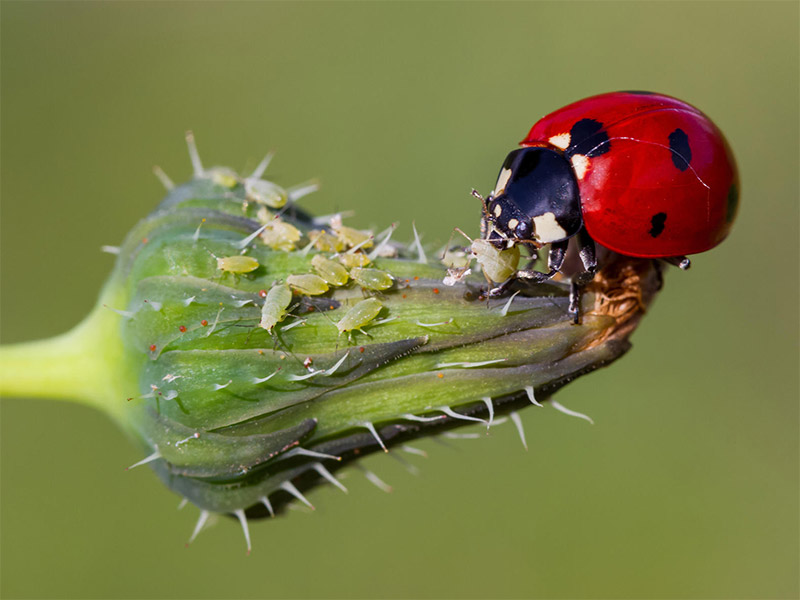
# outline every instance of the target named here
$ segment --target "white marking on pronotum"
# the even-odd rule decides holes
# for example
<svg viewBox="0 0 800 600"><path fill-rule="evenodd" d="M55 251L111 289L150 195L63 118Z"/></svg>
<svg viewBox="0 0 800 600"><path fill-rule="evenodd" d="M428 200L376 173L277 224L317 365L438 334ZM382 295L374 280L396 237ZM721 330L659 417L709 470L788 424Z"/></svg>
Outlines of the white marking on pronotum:
<svg viewBox="0 0 800 600"><path fill-rule="evenodd" d="M320 190L320 183L316 180L311 180L311 181L296 185L286 190L289 202L294 202L305 196Z"/></svg>
<svg viewBox="0 0 800 600"><path fill-rule="evenodd" d="M379 235L387 234L383 238L368 255L368 257L371 261L380 256L382 251L386 246L391 238L392 235L397 226L397 223L393 223L390 227Z"/></svg>
<svg viewBox="0 0 800 600"><path fill-rule="evenodd" d="M308 500L292 483L288 481L284 481L279 487L299 500L313 511L315 508Z"/></svg>
<svg viewBox="0 0 800 600"><path fill-rule="evenodd" d="M192 131L186 131L186 142L193 170L194 177L197 178L204 176L204 172L201 160L197 148L194 136Z"/></svg>
<svg viewBox="0 0 800 600"><path fill-rule="evenodd" d="M223 384L215 384L213 385L213 389L214 391L218 391L223 389L227 387L232 383L232 379L227 382Z"/></svg>
<svg viewBox="0 0 800 600"><path fill-rule="evenodd" d="M406 460L401 456L394 452L393 452L388 455L395 460L412 475L417 476L419 475L420 471L417 467Z"/></svg>
<svg viewBox="0 0 800 600"><path fill-rule="evenodd" d="M103 252L115 255L118 255L120 252L120 247L116 246L106 245L104 245L100 248L102 252Z"/></svg>
<svg viewBox="0 0 800 600"><path fill-rule="evenodd" d="M374 425L370 422L365 422L361 424L361 425L369 430L369 431L377 441L383 450L383 451L388 453L388 450L383 441L380 437Z"/></svg>
<svg viewBox="0 0 800 600"><path fill-rule="evenodd" d="M320 463L318 462L313 464L313 468L325 479L345 493L348 494L348 489L329 471Z"/></svg>
<svg viewBox="0 0 800 600"><path fill-rule="evenodd" d="M195 433L181 440L175 442L173 446L178 447L183 444L184 444L193 439L199 439L200 435L199 432L195 432Z"/></svg>
<svg viewBox="0 0 800 600"><path fill-rule="evenodd" d="M191 296L183 301L184 306L188 307L191 304L195 302L196 302L196 296Z"/></svg>
<svg viewBox="0 0 800 600"><path fill-rule="evenodd" d="M547 212L542 215L533 217L535 236L540 243L549 243L567 238L567 233L558 222L553 212Z"/></svg>
<svg viewBox="0 0 800 600"><path fill-rule="evenodd" d="M416 321L416 325L424 327L435 327L439 326L448 325L452 323L454 319L449 319L449 320L441 322L435 323L424 323L420 321Z"/></svg>
<svg viewBox="0 0 800 600"><path fill-rule="evenodd" d="M414 245L418 253L418 258L417 262L421 264L427 264L427 258L422 245L420 237L416 229L415 225L412 221L412 227L414 235Z"/></svg>
<svg viewBox="0 0 800 600"><path fill-rule="evenodd" d="M280 459L284 459L299 455L317 458L330 459L338 461L342 460L341 456L334 455L316 451L307 449L300 447L296 447L280 455Z"/></svg>
<svg viewBox="0 0 800 600"><path fill-rule="evenodd" d="M509 416L516 427L520 438L523 445L526 451L528 450L523 425L521 419L519 415L516 411L512 411Z"/></svg>
<svg viewBox="0 0 800 600"><path fill-rule="evenodd" d="M400 416L405 419L420 422L430 422L440 420L446 417L442 415L438 415L427 417L420 416L409 413L406 413Z"/></svg>
<svg viewBox="0 0 800 600"><path fill-rule="evenodd" d="M143 465L161 458L160 452L156 449L153 453L141 460L126 468L125 470L128 471Z"/></svg>
<svg viewBox="0 0 800 600"><path fill-rule="evenodd" d="M278 369L276 371L269 375L265 377L261 378L256 377L252 380L254 384L258 384L263 383L269 380L273 377L278 373Z"/></svg>
<svg viewBox="0 0 800 600"><path fill-rule="evenodd" d="M494 420L494 409L492 399L489 397L483 397L482 400L487 408L489 418L487 424L487 432L492 425Z"/></svg>
<svg viewBox="0 0 800 600"><path fill-rule="evenodd" d="M589 157L585 155L580 154L576 154L571 157L571 162L577 178L579 180L583 179L588 169L589 165Z"/></svg>
<svg viewBox="0 0 800 600"><path fill-rule="evenodd" d="M435 368L446 368L450 367L471 368L475 368L506 361L507 359L502 358L500 359L495 359L477 362L462 362L442 363L438 363Z"/></svg>
<svg viewBox="0 0 800 600"><path fill-rule="evenodd" d="M252 179L260 179L263 174L266 170L274 156L275 152L271 150L265 156L252 173L249 178Z"/></svg>
<svg viewBox="0 0 800 600"><path fill-rule="evenodd" d="M571 142L571 134L567 132L550 137L548 140L550 144L559 148L562 150L566 150L569 146Z"/></svg>
<svg viewBox="0 0 800 600"><path fill-rule="evenodd" d="M247 548L248 555L251 550L251 544L248 525L246 516L243 509L238 509L232 512L236 516L240 523L245 537Z"/></svg>
<svg viewBox="0 0 800 600"><path fill-rule="evenodd" d="M274 518L275 514L273 507L267 496L263 496L259 498L259 499L269 512L270 516Z"/></svg>
<svg viewBox="0 0 800 600"><path fill-rule="evenodd" d="M187 498L183 498L180 502L177 508L179 511L183 509L188 503L189 502Z"/></svg>
<svg viewBox="0 0 800 600"><path fill-rule="evenodd" d="M207 521L210 515L210 512L206 510L201 510L199 517L192 534L187 544L191 544L203 528Z"/></svg>
<svg viewBox="0 0 800 600"><path fill-rule="evenodd" d="M526 386L524 389L531 403L539 407L543 407L543 405L536 400L534 394L534 390L533 386Z"/></svg>
<svg viewBox="0 0 800 600"><path fill-rule="evenodd" d="M422 450L405 444L401 446L401 450L402 450L410 454L421 456L427 458L429 454L423 450Z"/></svg>
<svg viewBox="0 0 800 600"><path fill-rule="evenodd" d="M152 169L153 172L163 186L167 191L173 190L175 186L173 181L171 179L163 170L160 166L154 165Z"/></svg>
<svg viewBox="0 0 800 600"><path fill-rule="evenodd" d="M512 303L514 299L520 292L519 290L515 292L512 295L501 310L500 312L501 316L505 317L507 315Z"/></svg>
<svg viewBox="0 0 800 600"><path fill-rule="evenodd" d="M504 192L505 188L509 181L512 174L512 170L508 168L502 169L497 181L494 191L492 195L496 197Z"/></svg>
<svg viewBox="0 0 800 600"><path fill-rule="evenodd" d="M244 249L270 225L270 222L260 227L252 233L235 244L235 247L239 249Z"/></svg>
<svg viewBox="0 0 800 600"><path fill-rule="evenodd" d="M108 309L117 314L127 319L133 318L135 316L135 312L127 311L122 310L114 308L104 304L103 306Z"/></svg>
<svg viewBox="0 0 800 600"><path fill-rule="evenodd" d="M374 473L365 468L364 466L358 463L355 463L355 466L361 470L368 481L372 483L381 490L387 493L391 493L393 490L392 486L386 483L382 480Z"/></svg>
<svg viewBox="0 0 800 600"><path fill-rule="evenodd" d="M486 420L480 418L464 415L456 412L448 406L444 406L437 409L448 415L453 418L463 420L484 423L486 423Z"/></svg>
<svg viewBox="0 0 800 600"><path fill-rule="evenodd" d="M569 416L576 417L587 421L592 424L595 422L587 415L567 408L554 400L550 400L550 405L554 408L560 412Z"/></svg>

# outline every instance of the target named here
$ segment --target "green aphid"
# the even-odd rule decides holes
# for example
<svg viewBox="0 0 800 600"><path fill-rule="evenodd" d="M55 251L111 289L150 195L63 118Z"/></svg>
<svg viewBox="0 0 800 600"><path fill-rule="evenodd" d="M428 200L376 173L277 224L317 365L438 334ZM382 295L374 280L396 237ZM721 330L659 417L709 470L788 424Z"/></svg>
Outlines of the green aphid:
<svg viewBox="0 0 800 600"><path fill-rule="evenodd" d="M288 193L282 188L269 181L253 178L249 178L244 181L244 186L247 200L276 209L282 208L286 205L288 198Z"/></svg>
<svg viewBox="0 0 800 600"><path fill-rule="evenodd" d="M260 265L257 259L249 256L237 255L224 257L217 257L217 268L225 272L228 272L236 274L244 274L249 273L257 269Z"/></svg>
<svg viewBox="0 0 800 600"><path fill-rule="evenodd" d="M287 281L288 285L301 294L314 296L322 294L328 291L329 287L325 280L318 276L313 274L302 274L300 275L291 275L287 277Z"/></svg>
<svg viewBox="0 0 800 600"><path fill-rule="evenodd" d="M493 282L504 282L516 273L520 258L519 246L516 245L509 249L498 249L491 244L488 240L482 239L477 239L471 242L470 248L477 261L481 266L486 277Z"/></svg>
<svg viewBox="0 0 800 600"><path fill-rule="evenodd" d="M356 267L350 270L350 275L354 281L363 288L376 291L386 290L391 287L395 283L392 277L388 272L377 269Z"/></svg>
<svg viewBox="0 0 800 600"><path fill-rule="evenodd" d="M349 275L346 269L339 263L327 258L320 254L316 254L312 259L311 264L317 272L328 284L336 286L341 286L347 283Z"/></svg>
<svg viewBox="0 0 800 600"><path fill-rule="evenodd" d="M345 315L336 325L340 334L361 328L374 319L380 312L383 307L382 303L375 298L369 298L359 302L349 309Z"/></svg>
<svg viewBox="0 0 800 600"><path fill-rule="evenodd" d="M271 333L276 324L284 319L287 313L287 309L292 299L292 293L290 287L286 284L277 284L271 288L267 294L262 310L259 326Z"/></svg>
<svg viewBox="0 0 800 600"><path fill-rule="evenodd" d="M338 260L347 268L364 267L371 262L367 254L360 252L347 252L338 256Z"/></svg>

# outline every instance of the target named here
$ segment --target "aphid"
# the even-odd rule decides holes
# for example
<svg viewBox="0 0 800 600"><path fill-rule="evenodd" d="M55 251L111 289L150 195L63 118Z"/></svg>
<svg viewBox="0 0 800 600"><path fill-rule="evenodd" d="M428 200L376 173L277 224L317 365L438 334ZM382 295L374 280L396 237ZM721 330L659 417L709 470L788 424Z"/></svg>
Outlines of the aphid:
<svg viewBox="0 0 800 600"><path fill-rule="evenodd" d="M498 249L486 239L477 239L472 241L470 247L470 251L481 266L485 276L492 282L504 282L516 274L520 257L519 246L516 245L511 248L503 249Z"/></svg>
<svg viewBox="0 0 800 600"><path fill-rule="evenodd" d="M215 257L217 261L217 268L222 271L237 274L244 274L249 273L255 270L260 266L258 260L250 256L234 255L235 256L219 257Z"/></svg>
<svg viewBox="0 0 800 600"><path fill-rule="evenodd" d="M377 269L356 267L350 270L350 275L357 284L364 288L377 291L385 290L391 287L395 283L392 277L388 272Z"/></svg>
<svg viewBox="0 0 800 600"><path fill-rule="evenodd" d="M262 308L261 319L258 325L270 333L276 324L284 319L286 315L286 310L291 302L292 296L291 290L287 284L277 284L270 289L266 296L265 302Z"/></svg>
<svg viewBox="0 0 800 600"><path fill-rule="evenodd" d="M348 253L342 254L338 256L339 261L346 267L351 269L357 267L365 267L371 262L369 258L366 254L360 252Z"/></svg>
<svg viewBox="0 0 800 600"><path fill-rule="evenodd" d="M224 187L233 188L239 183L239 177L237 173L231 169L226 167L214 167L206 171L206 172L213 182Z"/></svg>
<svg viewBox="0 0 800 600"><path fill-rule="evenodd" d="M349 276L347 270L339 263L327 258L320 254L316 254L312 259L311 264L317 272L328 284L336 286L341 286L347 283Z"/></svg>
<svg viewBox="0 0 800 600"><path fill-rule="evenodd" d="M380 312L383 307L380 301L375 298L369 298L359 302L349 309L342 319L336 325L340 334L361 328L375 318Z"/></svg>
<svg viewBox="0 0 800 600"><path fill-rule="evenodd" d="M344 248L344 243L335 236L325 231L317 230L313 230L309 232L308 236L311 242L316 249L325 252L341 252Z"/></svg>
<svg viewBox="0 0 800 600"><path fill-rule="evenodd" d="M264 224L264 228L260 235L261 240L268 246L273 249L289 252L295 249L295 243L301 239L301 232L294 226L284 221L279 217L270 215L266 209L262 208L256 217Z"/></svg>
<svg viewBox="0 0 800 600"><path fill-rule="evenodd" d="M355 247L364 248L370 248L373 244L372 240L373 236L371 232L363 232L343 225L340 214L331 218L330 224L331 228L334 232L339 240L347 247L351 248Z"/></svg>
<svg viewBox="0 0 800 600"><path fill-rule="evenodd" d="M305 295L319 295L328 291L329 287L325 280L318 276L313 274L302 274L300 275L291 275L287 277L287 281L288 285L298 292Z"/></svg>
<svg viewBox="0 0 800 600"><path fill-rule="evenodd" d="M269 181L251 177L244 180L244 187L247 200L276 209L280 209L286 205L288 198L288 193L284 189Z"/></svg>

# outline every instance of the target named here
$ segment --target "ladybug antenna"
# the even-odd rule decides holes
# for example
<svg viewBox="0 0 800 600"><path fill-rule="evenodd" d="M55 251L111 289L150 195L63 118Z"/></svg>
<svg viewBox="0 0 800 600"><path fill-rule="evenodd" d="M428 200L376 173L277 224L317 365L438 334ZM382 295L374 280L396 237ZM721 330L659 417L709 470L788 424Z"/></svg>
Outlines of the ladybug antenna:
<svg viewBox="0 0 800 600"><path fill-rule="evenodd" d="M488 209L488 204L487 199L476 190L477 189L471 188L471 195L477 199L481 200L484 217L491 219Z"/></svg>

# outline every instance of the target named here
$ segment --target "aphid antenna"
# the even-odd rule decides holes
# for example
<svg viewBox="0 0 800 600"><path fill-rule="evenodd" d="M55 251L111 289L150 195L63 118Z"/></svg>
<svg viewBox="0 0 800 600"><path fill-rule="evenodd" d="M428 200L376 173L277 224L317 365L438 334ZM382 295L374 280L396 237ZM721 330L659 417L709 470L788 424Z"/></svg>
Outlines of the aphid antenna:
<svg viewBox="0 0 800 600"><path fill-rule="evenodd" d="M263 174L266 170L274 157L276 151L270 150L261 161L254 170L248 178L249 179L260 179Z"/></svg>
<svg viewBox="0 0 800 600"><path fill-rule="evenodd" d="M195 178L199 178L203 177L205 173L202 164L197 148L193 132L190 129L185 135L188 150L193 170L193 174Z"/></svg>
<svg viewBox="0 0 800 600"><path fill-rule="evenodd" d="M154 165L152 169L154 174L166 190L169 191L173 190L175 186L174 182L171 179L163 170L160 166Z"/></svg>

